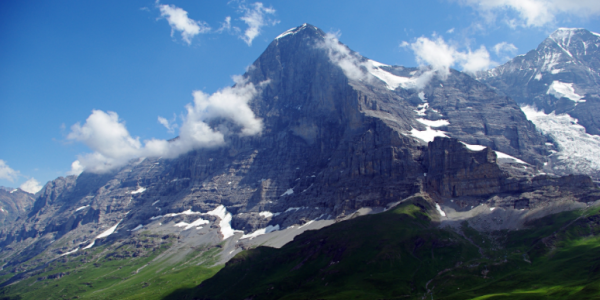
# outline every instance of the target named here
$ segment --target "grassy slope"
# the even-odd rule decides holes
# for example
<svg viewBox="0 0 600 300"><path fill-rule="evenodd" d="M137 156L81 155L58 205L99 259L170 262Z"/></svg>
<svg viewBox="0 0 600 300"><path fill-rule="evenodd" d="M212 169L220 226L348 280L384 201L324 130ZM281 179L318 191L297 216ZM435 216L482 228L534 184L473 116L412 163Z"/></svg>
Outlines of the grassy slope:
<svg viewBox="0 0 600 300"><path fill-rule="evenodd" d="M223 266L213 267L206 267L214 264L218 249L200 249L191 254L185 261L173 265L168 262L168 258L164 258L158 261L150 262L167 249L171 241L168 240L161 244L150 244L156 247L139 256L131 254L136 252L136 245L122 245L115 249L108 249L110 246L100 246L58 259L48 265L44 272L14 284L0 289L0 298L15 299L160 299L166 295L171 294L177 289L195 286L216 273ZM64 273L61 278L51 278L56 274Z"/></svg>
<svg viewBox="0 0 600 300"><path fill-rule="evenodd" d="M261 247L238 254L225 268L197 288L177 290L178 294L165 299L244 299L248 297L259 299L421 299L424 295L428 299L600 299L600 238L596 237L600 230L600 216L597 209L562 213L546 217L529 224L531 229L483 235L463 224L462 235L434 227L427 215L432 206L423 199L416 198L386 213L361 217L317 231L306 232L281 249Z"/></svg>

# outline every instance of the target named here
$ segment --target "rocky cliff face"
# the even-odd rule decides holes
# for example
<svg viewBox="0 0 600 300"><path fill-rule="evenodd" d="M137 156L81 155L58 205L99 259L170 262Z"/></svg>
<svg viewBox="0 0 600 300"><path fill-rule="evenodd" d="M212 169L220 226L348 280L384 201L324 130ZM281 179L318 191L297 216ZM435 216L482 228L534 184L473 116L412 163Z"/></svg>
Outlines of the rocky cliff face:
<svg viewBox="0 0 600 300"><path fill-rule="evenodd" d="M23 191L19 189L15 189L0 187L0 227L9 226L15 221L20 218L26 215L26 214L31 208L33 204L34 200L34 195Z"/></svg>
<svg viewBox="0 0 600 300"><path fill-rule="evenodd" d="M477 148L469 147L455 139L441 138L437 138L429 144L425 160L427 171L424 187L425 191L437 201L460 211L467 211L484 203L490 207L499 207L519 209L533 209L542 206L555 205L575 200L585 203L600 200L600 192L589 176L573 175L563 177L540 174L529 164L515 160L507 160L489 148Z"/></svg>
<svg viewBox="0 0 600 300"><path fill-rule="evenodd" d="M318 28L306 24L289 31L272 42L243 77L261 87L261 92L249 103L255 114L263 120L264 128L260 136L248 137L229 135L223 147L193 151L174 159L147 158L134 161L110 174L83 173L78 177L59 178L45 186L27 217L2 230L0 240L4 250L1 254L6 266L26 270L65 254L132 237L140 230L179 235L183 246L219 243L226 239L224 259L239 251L237 244L244 234L259 234L310 222L345 217L363 207L380 208L420 192L435 194L442 200L460 196L470 201L484 201L496 194L521 192L545 161L546 140L527 119L514 101L467 75L454 71L444 80L434 78L422 89L395 83L412 82L421 70L384 65L360 56L328 37ZM340 59L350 63L359 76L350 75ZM221 126L223 121L216 120L210 125ZM500 154L506 164L498 164Z"/></svg>

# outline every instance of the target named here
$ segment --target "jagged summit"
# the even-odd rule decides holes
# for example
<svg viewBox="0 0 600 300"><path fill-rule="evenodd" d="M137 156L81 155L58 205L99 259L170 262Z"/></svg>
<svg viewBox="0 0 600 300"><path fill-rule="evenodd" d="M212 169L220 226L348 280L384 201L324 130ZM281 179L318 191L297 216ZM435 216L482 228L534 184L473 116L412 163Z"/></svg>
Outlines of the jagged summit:
<svg viewBox="0 0 600 300"><path fill-rule="evenodd" d="M305 24L290 29L284 32L275 38L275 40L279 40L286 37L290 37L300 33L312 35L323 36L326 34L320 29L318 28L317 27L307 23L303 23Z"/></svg>

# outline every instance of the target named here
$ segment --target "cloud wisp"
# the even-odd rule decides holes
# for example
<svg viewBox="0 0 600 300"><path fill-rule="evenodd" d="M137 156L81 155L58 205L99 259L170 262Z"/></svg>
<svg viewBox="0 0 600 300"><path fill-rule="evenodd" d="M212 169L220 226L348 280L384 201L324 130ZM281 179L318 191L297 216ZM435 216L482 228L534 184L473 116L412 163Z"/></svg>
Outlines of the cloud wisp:
<svg viewBox="0 0 600 300"><path fill-rule="evenodd" d="M214 30L206 22L189 18L187 11L174 5L166 4L161 4L156 0L156 6L160 11L160 17L166 19L171 27L171 37L177 31L181 33L181 39L190 46L194 37L199 34L210 33L219 33L228 32L237 36L241 39L250 47L254 39L261 34L263 28L267 26L272 26L278 24L280 20L272 19L271 16L277 12L274 8L265 6L262 2L258 2L247 4L243 1L230 1L237 4L236 11L242 15L238 20L244 22L247 27L242 33L240 27L232 25L233 19L228 15L221 24L218 29Z"/></svg>
<svg viewBox="0 0 600 300"><path fill-rule="evenodd" d="M540 27L553 24L558 16L562 14L585 18L593 16L600 15L600 1L594 0L579 0L575 1L571 0L459 0L462 4L470 6L474 8L489 22L496 20L500 16L508 26L513 28L520 27Z"/></svg>
<svg viewBox="0 0 600 300"><path fill-rule="evenodd" d="M258 93L258 91L267 81L258 86L248 82L241 76L234 76L235 86L224 88L210 95L199 91L193 92L194 101L186 106L187 112L179 129L179 137L170 141L159 139L152 139L140 142L139 137L132 137L126 128L125 124L115 112L106 112L99 110L94 110L83 125L78 123L72 126L67 139L81 142L88 146L94 152L78 156L77 160L73 162L70 174L78 175L84 170L95 173L105 173L127 164L131 159L143 157L156 157L173 158L196 149L225 145L225 136L235 134L242 136L260 135L263 125L262 120L256 117L248 104ZM210 125L212 121L217 121L218 125ZM171 124L173 129L176 124Z"/></svg>
<svg viewBox="0 0 600 300"><path fill-rule="evenodd" d="M165 18L168 22L171 27L171 35L172 37L175 31L180 31L183 42L184 40L189 46L193 37L201 33L209 32L211 28L206 22L193 20L188 17L188 12L180 8L173 5L165 5L158 4L158 7L161 13L161 17Z"/></svg>
<svg viewBox="0 0 600 300"><path fill-rule="evenodd" d="M20 177L29 177L23 175L18 171L13 169L9 166L8 166L4 160L0 159L0 179L3 179L13 183ZM29 178L29 179L19 186L20 189L26 192L34 194L43 188L38 181L33 178Z"/></svg>
<svg viewBox="0 0 600 300"><path fill-rule="evenodd" d="M269 18L268 15L273 15L276 11L271 7L266 7L260 2L256 2L247 6L242 1L239 5L238 9L243 12L243 16L240 19L245 22L248 27L240 37L248 46L252 46L252 41L260 34L262 27L275 25L280 22Z"/></svg>
<svg viewBox="0 0 600 300"><path fill-rule="evenodd" d="M0 159L0 179L4 179L13 182L20 176L19 172L14 170L8 166L4 160Z"/></svg>
<svg viewBox="0 0 600 300"><path fill-rule="evenodd" d="M158 122L166 128L168 133L174 133L176 128L178 128L178 124L174 123L176 122L176 116L174 115L173 119L170 121L163 117L159 116L158 117Z"/></svg>

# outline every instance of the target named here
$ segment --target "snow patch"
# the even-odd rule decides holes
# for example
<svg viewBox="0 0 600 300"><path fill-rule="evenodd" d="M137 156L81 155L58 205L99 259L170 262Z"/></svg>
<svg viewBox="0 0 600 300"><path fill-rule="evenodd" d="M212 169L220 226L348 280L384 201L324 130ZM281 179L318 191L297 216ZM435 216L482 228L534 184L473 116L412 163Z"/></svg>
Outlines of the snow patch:
<svg viewBox="0 0 600 300"><path fill-rule="evenodd" d="M313 223L314 221L315 220L310 220L310 221L306 223L299 227L299 229L307 226Z"/></svg>
<svg viewBox="0 0 600 300"><path fill-rule="evenodd" d="M285 211L283 212L285 213L293 211L297 211L301 209L305 209L307 207L291 207L289 208Z"/></svg>
<svg viewBox="0 0 600 300"><path fill-rule="evenodd" d="M187 210L179 213L175 213L165 214L167 215L154 217L152 218L167 217L173 217L181 215L198 215L203 214L199 212L195 212L190 209Z"/></svg>
<svg viewBox="0 0 600 300"><path fill-rule="evenodd" d="M389 90L394 90L399 87L406 89L411 88L416 86L416 81L412 78L404 77L395 75L380 68L381 67L386 65L369 59L370 65L366 65L367 70L368 68L369 73L384 82Z"/></svg>
<svg viewBox="0 0 600 300"><path fill-rule="evenodd" d="M429 108L429 104L427 103L423 103L425 104L420 104L417 106L418 110L414 110L417 114L417 115L421 116L425 116L426 114L427 109Z"/></svg>
<svg viewBox="0 0 600 300"><path fill-rule="evenodd" d="M200 225L209 224L209 221L201 218L200 218L195 221L191 223L189 223L183 222L183 221L176 224L173 226L180 227L184 227L184 229L182 230L186 230L196 227L196 229L201 229Z"/></svg>
<svg viewBox="0 0 600 300"><path fill-rule="evenodd" d="M222 205L219 206L205 215L211 215L219 217L221 220L219 224L221 233L224 236L223 239L224 240L234 235L235 232L241 232L237 230L233 230L231 226L232 215L231 214L227 212L226 208Z"/></svg>
<svg viewBox="0 0 600 300"><path fill-rule="evenodd" d="M89 245L81 249L83 250L88 249L93 247L95 243L95 240L93 240Z"/></svg>
<svg viewBox="0 0 600 300"><path fill-rule="evenodd" d="M444 216L445 218L446 214L444 211L443 211L438 203L436 203L436 209L440 215Z"/></svg>
<svg viewBox="0 0 600 300"><path fill-rule="evenodd" d="M136 194L143 193L146 189L147 188L139 187L138 188L136 191L132 191L131 194Z"/></svg>
<svg viewBox="0 0 600 300"><path fill-rule="evenodd" d="M517 163L527 165L529 164L519 159L504 153L499 151L495 151L496 155L498 160L504 159L507 160L511 160Z"/></svg>
<svg viewBox="0 0 600 300"><path fill-rule="evenodd" d="M540 73L536 74L534 78L539 81L540 80L542 79L542 75L543 74Z"/></svg>
<svg viewBox="0 0 600 300"><path fill-rule="evenodd" d="M76 209L75 212L82 210L90 206L88 205L84 206L82 206Z"/></svg>
<svg viewBox="0 0 600 300"><path fill-rule="evenodd" d="M548 90L546 94L552 95L558 99L564 97L578 103L581 102L586 102L586 100L582 99L584 97L575 93L573 86L573 83L565 83L558 81L553 81Z"/></svg>
<svg viewBox="0 0 600 300"><path fill-rule="evenodd" d="M292 28L284 32L275 38L275 40L278 40L286 36L295 34L303 29L308 25L306 23L301 26Z"/></svg>
<svg viewBox="0 0 600 300"><path fill-rule="evenodd" d="M155 201L150 205L153 206L159 202L161 200L157 200Z"/></svg>
<svg viewBox="0 0 600 300"><path fill-rule="evenodd" d="M279 213L274 214L274 213L267 211L262 211L264 212L260 212L259 215L265 218L267 218L279 215Z"/></svg>
<svg viewBox="0 0 600 300"><path fill-rule="evenodd" d="M478 145L472 145L462 142L460 142L464 145L470 150L475 151L480 151L486 148L486 146Z"/></svg>
<svg viewBox="0 0 600 300"><path fill-rule="evenodd" d="M143 228L143 224L142 226L141 224L137 226L133 229L129 231L133 231L131 232L135 231L139 230Z"/></svg>
<svg viewBox="0 0 600 300"><path fill-rule="evenodd" d="M417 121L427 126L433 127L437 127L446 126L450 124L447 120L429 120L421 118L418 118Z"/></svg>
<svg viewBox="0 0 600 300"><path fill-rule="evenodd" d="M78 248L77 248L73 250L60 255L59 257L62 257L63 256L72 254L78 251L80 249Z"/></svg>
<svg viewBox="0 0 600 300"><path fill-rule="evenodd" d="M120 223L123 220L120 220L117 224L111 227L96 237L95 239L104 238L109 236L114 233L117 227Z"/></svg>
<svg viewBox="0 0 600 300"><path fill-rule="evenodd" d="M281 197L284 196L290 195L294 193L294 192L293 188L291 188L289 189L281 195Z"/></svg>
<svg viewBox="0 0 600 300"><path fill-rule="evenodd" d="M493 151L496 153L497 159L498 160L509 160L514 163L524 164L525 165L529 165L529 164L519 159L502 152L498 151ZM481 151L488 147L485 146L479 145L472 145L462 142L460 142L464 145L470 150L475 151Z"/></svg>
<svg viewBox="0 0 600 300"><path fill-rule="evenodd" d="M444 131L431 129L432 128L428 125L425 131L420 131L414 128L411 129L410 135L411 135L416 138L420 139L426 142L431 142L433 141L435 137L448 137Z"/></svg>
<svg viewBox="0 0 600 300"><path fill-rule="evenodd" d="M277 231L281 228L280 227L279 225L270 225L265 228L259 229L249 234L247 234L243 235L240 239L252 239L258 236L275 231Z"/></svg>

